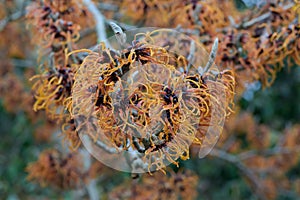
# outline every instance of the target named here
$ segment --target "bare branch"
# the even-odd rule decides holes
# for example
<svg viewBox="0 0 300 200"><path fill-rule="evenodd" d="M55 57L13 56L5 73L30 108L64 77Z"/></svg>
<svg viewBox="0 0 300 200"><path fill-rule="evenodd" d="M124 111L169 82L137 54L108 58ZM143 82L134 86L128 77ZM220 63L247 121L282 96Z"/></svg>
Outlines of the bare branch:
<svg viewBox="0 0 300 200"><path fill-rule="evenodd" d="M298 148L280 147L273 147L275 148L260 150L252 150L245 152L242 153L238 155L239 159L242 160L246 160L255 156L260 155L265 156L269 156L285 154L295 153L300 152L300 148L298 146Z"/></svg>
<svg viewBox="0 0 300 200"><path fill-rule="evenodd" d="M138 28L136 26L127 24L126 23L118 22L115 20L109 19L105 20L110 24L112 22L117 24L121 27L126 30L127 30Z"/></svg>
<svg viewBox="0 0 300 200"><path fill-rule="evenodd" d="M109 153L114 154L118 153L118 150L115 148L109 147L105 144L99 140L97 140L95 144L99 147L103 149L104 150Z"/></svg>
<svg viewBox="0 0 300 200"><path fill-rule="evenodd" d="M181 27L183 26L179 25L174 29L177 31L181 33L183 33L191 35L200 35L200 31L197 29L193 29L183 28ZM201 40L202 36L201 35L199 39ZM208 39L210 39L209 37Z"/></svg>
<svg viewBox="0 0 300 200"><path fill-rule="evenodd" d="M29 60L21 59L13 58L9 60L13 63L14 66L24 68L33 68L37 65L36 62L32 61L33 60Z"/></svg>
<svg viewBox="0 0 300 200"><path fill-rule="evenodd" d="M107 37L106 33L105 24L105 18L98 9L95 5L91 0L83 0L83 2L88 9L92 14L95 20L96 24L96 29L98 41L99 42L105 41Z"/></svg>
<svg viewBox="0 0 300 200"><path fill-rule="evenodd" d="M123 31L121 27L119 27L116 23L112 22L109 23L111 27L115 34L117 40L120 45L124 45L126 42L126 35Z"/></svg>
<svg viewBox="0 0 300 200"><path fill-rule="evenodd" d="M96 200L100 199L99 193L97 188L96 185L96 180L91 180L88 182L89 183L85 185L87 193L88 193L89 197L90 200ZM85 170L88 170L91 166L92 165L91 156L87 150L85 149L81 149L81 153L83 154L83 158L84 166Z"/></svg>
<svg viewBox="0 0 300 200"><path fill-rule="evenodd" d="M218 48L218 38L216 38L213 44L209 57L209 59L203 71L203 73L209 72L208 71L211 67L213 64L215 60Z"/></svg>
<svg viewBox="0 0 300 200"><path fill-rule="evenodd" d="M255 24L263 21L267 19L271 16L271 12L269 12L264 14L263 14L259 16L258 17L251 20L247 22L245 22L240 26L243 28L247 28ZM287 10L293 7L294 5L294 3L290 3L292 4L288 4L282 8L285 10Z"/></svg>
<svg viewBox="0 0 300 200"><path fill-rule="evenodd" d="M264 193L263 192L263 187L261 183L259 181L256 175L252 170L248 168L240 161L238 157L228 153L222 150L214 148L210 153L210 156L212 156L230 163L235 165L246 178L251 182L254 190L259 199L267 199Z"/></svg>
<svg viewBox="0 0 300 200"><path fill-rule="evenodd" d="M194 56L196 48L195 43L192 39L190 46L190 52L187 58L188 62L187 70L187 74L189 71L191 66L195 59L195 54Z"/></svg>
<svg viewBox="0 0 300 200"><path fill-rule="evenodd" d="M116 5L115 5L108 3L100 2L102 3L98 3L99 10L100 9L110 11L114 11L114 12L118 11L119 7Z"/></svg>
<svg viewBox="0 0 300 200"><path fill-rule="evenodd" d="M18 11L9 16L6 17L0 21L0 33L3 30L10 21L14 21L22 17L24 14L23 10L19 10L21 11Z"/></svg>

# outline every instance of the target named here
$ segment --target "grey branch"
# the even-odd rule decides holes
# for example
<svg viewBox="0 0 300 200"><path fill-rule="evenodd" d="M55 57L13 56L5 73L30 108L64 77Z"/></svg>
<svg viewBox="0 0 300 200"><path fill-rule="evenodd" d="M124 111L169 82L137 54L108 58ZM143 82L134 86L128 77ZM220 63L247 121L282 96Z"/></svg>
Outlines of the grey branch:
<svg viewBox="0 0 300 200"><path fill-rule="evenodd" d="M121 27L126 30L127 30L138 28L136 26L120 22L115 21L117 20L108 19L105 21L109 24L112 22L119 25Z"/></svg>
<svg viewBox="0 0 300 200"><path fill-rule="evenodd" d="M99 140L97 140L95 144L102 149L109 153L114 154L118 153L118 150L116 148L110 147L109 147L101 141ZM121 151L120 149L119 153Z"/></svg>
<svg viewBox="0 0 300 200"><path fill-rule="evenodd" d="M250 169L245 166L236 155L232 155L222 150L214 148L210 153L210 156L212 156L230 163L236 166L240 171L252 184L254 190L259 199L267 199L264 193L263 192L263 187L259 181L255 173Z"/></svg>
<svg viewBox="0 0 300 200"><path fill-rule="evenodd" d="M87 193L88 193L89 197L90 200L96 200L100 199L99 190L97 189L96 180L91 180L85 185L86 189ZM92 163L91 156L87 150L85 149L80 149L83 156L84 168L87 171L91 167Z"/></svg>
<svg viewBox="0 0 300 200"><path fill-rule="evenodd" d="M105 23L105 18L98 9L94 3L90 0L83 0L83 2L88 9L92 14L95 20L96 24L96 30L97 34L98 42L102 42L106 40L107 36L106 34Z"/></svg>
<svg viewBox="0 0 300 200"><path fill-rule="evenodd" d="M195 44L196 43L192 40L190 44L190 52L187 58L188 62L187 71L186 69L187 73L188 73L192 64L195 60L195 54L194 56L196 48Z"/></svg>
<svg viewBox="0 0 300 200"><path fill-rule="evenodd" d="M10 21L14 21L20 18L24 15L24 13L21 9L20 11L18 11L9 16L6 17L0 21L0 33L3 30Z"/></svg>
<svg viewBox="0 0 300 200"><path fill-rule="evenodd" d="M295 147L291 148L287 147L277 147L279 146L270 149L258 150L252 150L245 152L242 153L238 155L238 156L240 160L246 160L253 157L258 155L267 156L279 155L286 154L295 153L299 153L300 151L300 147L296 148Z"/></svg>
<svg viewBox="0 0 300 200"><path fill-rule="evenodd" d="M99 10L100 9L110 11L114 11L114 12L118 11L119 7L118 9L118 6L108 3L105 3L101 2L103 3L98 3Z"/></svg>
<svg viewBox="0 0 300 200"><path fill-rule="evenodd" d="M9 60L12 62L14 66L24 68L33 68L37 65L35 61L22 59L13 58Z"/></svg>
<svg viewBox="0 0 300 200"><path fill-rule="evenodd" d="M207 72L208 72L208 71L211 67L213 64L215 60L218 48L218 38L216 38L213 44L209 57L209 59L203 71L203 74Z"/></svg>
<svg viewBox="0 0 300 200"><path fill-rule="evenodd" d="M247 22L245 22L242 24L242 28L246 28L250 27L255 24L263 21L267 19L271 16L271 12L270 12L263 14L259 16L258 17L251 20ZM283 7L284 10L287 10L293 7L294 5L294 3L290 3Z"/></svg>
<svg viewBox="0 0 300 200"><path fill-rule="evenodd" d="M115 23L113 22L111 22L109 23L112 29L115 34L117 40L120 45L124 45L126 42L126 34L123 32L122 28Z"/></svg>

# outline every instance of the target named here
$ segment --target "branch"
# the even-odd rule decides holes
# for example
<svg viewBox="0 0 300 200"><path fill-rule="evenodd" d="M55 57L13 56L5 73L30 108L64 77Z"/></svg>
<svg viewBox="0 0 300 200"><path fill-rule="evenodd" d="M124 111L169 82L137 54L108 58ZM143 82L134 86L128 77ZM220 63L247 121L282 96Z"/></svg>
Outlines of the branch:
<svg viewBox="0 0 300 200"><path fill-rule="evenodd" d="M24 14L23 10L19 10L21 11L18 11L12 14L11 15L6 17L0 21L0 33L3 30L10 21L14 21L22 17Z"/></svg>
<svg viewBox="0 0 300 200"><path fill-rule="evenodd" d="M195 60L195 54L194 56L196 48L195 45L195 43L192 39L190 46L190 52L187 58L188 62L187 71L186 69L187 73L188 73L192 64Z"/></svg>
<svg viewBox="0 0 300 200"><path fill-rule="evenodd" d="M96 186L96 180L90 180L87 185L85 185L90 200L96 200L100 199L98 190ZM83 159L84 165L85 170L88 170L91 166L92 162L91 160L91 156L87 150L86 149L82 149L81 151L83 155Z"/></svg>
<svg viewBox="0 0 300 200"><path fill-rule="evenodd" d="M136 26L127 24L125 23L119 22L115 20L109 19L108 19L105 21L109 24L112 22L119 25L121 28L125 29L125 31L128 30L138 28Z"/></svg>
<svg viewBox="0 0 300 200"><path fill-rule="evenodd" d="M300 148L298 146L298 148L280 147L273 147L275 148L260 150L252 150L245 152L239 154L238 156L240 160L246 160L253 157L258 155L269 156L284 154L287 154L300 152Z"/></svg>
<svg viewBox="0 0 300 200"><path fill-rule="evenodd" d="M208 72L211 67L214 63L218 49L218 38L216 38L213 44L209 57L209 59L201 75L203 75L203 74Z"/></svg>
<svg viewBox="0 0 300 200"><path fill-rule="evenodd" d="M133 174L134 173L141 171L147 171L148 169L148 165L141 160L141 154L140 154L131 148L129 148L127 152L128 153L128 157L126 157L126 160L129 166L131 166ZM102 149L109 153L114 154L124 151L122 148L118 149L110 147L109 147L101 141L97 140L95 144Z"/></svg>
<svg viewBox="0 0 300 200"><path fill-rule="evenodd" d="M255 18L247 22L242 23L241 27L243 28L247 28L255 24L263 21L267 19L271 16L271 12L267 12L269 13L266 13L257 17L258 18ZM294 3L291 3L286 5L282 8L285 10L287 10L293 7L294 5Z"/></svg>
<svg viewBox="0 0 300 200"><path fill-rule="evenodd" d="M95 144L102 149L109 153L114 154L118 153L118 150L115 148L109 147L105 144L99 140L97 140ZM119 152L121 151L120 149Z"/></svg>
<svg viewBox="0 0 300 200"><path fill-rule="evenodd" d="M112 22L109 23L112 29L115 34L117 40L120 45L123 46L126 42L126 35L123 31L121 27L119 27L116 23Z"/></svg>
<svg viewBox="0 0 300 200"><path fill-rule="evenodd" d="M214 148L210 153L210 156L212 156L225 161L229 163L233 164L239 169L241 173L245 175L248 180L252 183L254 191L259 198L260 199L267 199L264 193L263 192L263 187L257 178L257 177L253 171L245 166L240 160L239 157L233 155L226 152L222 150Z"/></svg>
<svg viewBox="0 0 300 200"><path fill-rule="evenodd" d="M95 20L96 26L96 30L97 34L98 42L102 42L106 40L107 38L105 26L105 18L97 8L94 3L90 0L83 0L83 2L88 9L92 14Z"/></svg>
<svg viewBox="0 0 300 200"><path fill-rule="evenodd" d="M98 3L98 5L99 9L103 9L104 10L117 12L119 8L117 5L114 5L109 3L105 3L101 2L103 3Z"/></svg>
<svg viewBox="0 0 300 200"><path fill-rule="evenodd" d="M13 63L14 66L24 68L33 68L37 65L36 62L32 61L33 60L29 60L21 59L13 58L9 60Z"/></svg>
<svg viewBox="0 0 300 200"><path fill-rule="evenodd" d="M197 35L201 38L198 39L202 40L200 39L204 36L199 36L200 35L200 31L197 29L181 28L183 27L179 24L175 29L177 31L181 33L187 34L190 35Z"/></svg>
<svg viewBox="0 0 300 200"><path fill-rule="evenodd" d="M26 5L28 0L24 0L23 2L21 1L17 2L18 6L16 7L19 7L19 10L12 14L8 16L1 20L0 21L0 32L4 29L9 22L14 21L19 19L25 15L25 11Z"/></svg>

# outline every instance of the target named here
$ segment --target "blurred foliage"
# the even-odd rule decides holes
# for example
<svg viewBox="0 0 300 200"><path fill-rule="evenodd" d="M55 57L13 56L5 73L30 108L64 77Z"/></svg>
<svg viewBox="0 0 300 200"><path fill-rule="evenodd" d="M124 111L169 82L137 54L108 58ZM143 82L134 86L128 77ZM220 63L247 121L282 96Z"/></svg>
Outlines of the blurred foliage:
<svg viewBox="0 0 300 200"><path fill-rule="evenodd" d="M300 69L295 65L289 69L285 68L278 74L276 80L272 86L272 87L263 89L263 90L256 91L254 97L249 101L242 99L240 103L243 109L253 113L259 122L266 124L276 130L281 130L287 126L299 122L300 118L300 109L299 105L300 93Z"/></svg>

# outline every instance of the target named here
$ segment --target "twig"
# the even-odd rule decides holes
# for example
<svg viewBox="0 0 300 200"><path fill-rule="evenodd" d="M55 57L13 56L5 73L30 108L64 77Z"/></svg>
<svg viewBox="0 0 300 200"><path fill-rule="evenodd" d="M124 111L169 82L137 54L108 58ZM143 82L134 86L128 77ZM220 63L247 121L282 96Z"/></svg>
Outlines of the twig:
<svg viewBox="0 0 300 200"><path fill-rule="evenodd" d="M36 62L35 62L31 60L19 59L13 58L11 59L10 59L14 66L18 67L29 68L33 68L37 65Z"/></svg>
<svg viewBox="0 0 300 200"><path fill-rule="evenodd" d="M144 155L137 152L130 147L126 152L127 153L126 160L128 164L131 168L132 169L132 173L139 173L144 172L148 170L148 165L141 160L141 155ZM114 154L124 151L123 149L118 149L110 147L109 147L101 141L97 140L95 144L102 149L109 153Z"/></svg>
<svg viewBox="0 0 300 200"><path fill-rule="evenodd" d="M103 149L104 150L109 153L114 154L118 153L118 150L116 148L110 147L109 147L105 144L99 140L97 140L95 144L99 147Z"/></svg>
<svg viewBox="0 0 300 200"><path fill-rule="evenodd" d="M195 9L193 13L193 17L195 22L196 23L201 26L202 24L200 20L199 19L199 14L202 8L202 5L201 4L197 4Z"/></svg>
<svg viewBox="0 0 300 200"><path fill-rule="evenodd" d="M112 22L117 24L122 28L126 30L128 30L138 28L136 26L127 24L125 23L115 21L117 20L108 19L105 21L109 24Z"/></svg>
<svg viewBox="0 0 300 200"><path fill-rule="evenodd" d="M130 166L133 174L138 173L142 173L148 171L148 164L143 162L142 157L145 154L141 154L134 150L130 147L127 152L126 157L127 164Z"/></svg>
<svg viewBox="0 0 300 200"><path fill-rule="evenodd" d="M208 71L211 67L213 64L215 60L218 48L218 38L216 38L213 44L209 57L209 59L203 71L203 74L202 75L207 72L208 72Z"/></svg>
<svg viewBox="0 0 300 200"><path fill-rule="evenodd" d="M259 198L260 199L267 199L264 193L263 192L263 187L257 178L257 177L253 171L248 168L240 161L238 157L230 154L222 150L214 148L210 153L210 156L212 156L230 163L235 165L240 171L241 173L245 175L248 180L252 183L254 191Z"/></svg>
<svg viewBox="0 0 300 200"><path fill-rule="evenodd" d="M235 136L231 135L224 143L222 146L222 149L226 151L229 150L230 147L234 144L236 140Z"/></svg>
<svg viewBox="0 0 300 200"><path fill-rule="evenodd" d="M89 35L93 33L94 31L95 33L95 29L93 26L92 28L88 28L81 31L80 32L80 36L79 40L80 40Z"/></svg>
<svg viewBox="0 0 300 200"><path fill-rule="evenodd" d="M96 184L96 180L90 180L89 184L86 187L87 190L89 195L89 199L92 200L98 200L100 199L98 190L96 186L97 186Z"/></svg>
<svg viewBox="0 0 300 200"><path fill-rule="evenodd" d="M266 13L257 17L258 18L255 18L247 22L242 23L241 27L244 28L244 29L249 27L255 24L263 21L267 19L271 16L271 12L267 12L269 13ZM294 5L294 3L290 3L292 4L288 4L283 7L284 10L287 10L293 7Z"/></svg>
<svg viewBox="0 0 300 200"><path fill-rule="evenodd" d="M192 64L195 60L195 56L194 56L196 48L194 40L192 40L190 44L190 52L187 58L188 62L187 71L186 69L187 73L188 73Z"/></svg>
<svg viewBox="0 0 300 200"><path fill-rule="evenodd" d="M177 31L181 33L183 33L193 35L200 35L200 31L197 29L193 29L183 28L181 27L183 26L179 25L174 29Z"/></svg>
<svg viewBox="0 0 300 200"><path fill-rule="evenodd" d="M22 5L18 6L19 8L19 10L9 16L5 17L4 19L0 20L0 32L4 29L9 22L17 20L25 15L25 11L26 5L28 0L24 0L23 2L21 1L17 2Z"/></svg>
<svg viewBox="0 0 300 200"><path fill-rule="evenodd" d="M115 5L108 3L98 3L98 8L101 9L111 11L118 11L119 7L116 5Z"/></svg>
<svg viewBox="0 0 300 200"><path fill-rule="evenodd" d="M91 0L83 0L83 2L88 9L92 14L95 20L96 26L96 30L97 34L98 42L102 42L106 40L107 38L105 26L105 18L98 9L95 5Z"/></svg>
<svg viewBox="0 0 300 200"><path fill-rule="evenodd" d="M110 25L112 29L115 34L116 38L118 42L121 46L125 44L126 42L126 35L123 31L121 27L119 27L116 23L112 22L110 22Z"/></svg>
<svg viewBox="0 0 300 200"><path fill-rule="evenodd" d="M18 11L12 14L11 15L6 17L0 21L0 33L3 30L10 21L14 21L22 17L24 14L23 10L19 10L21 11Z"/></svg>
<svg viewBox="0 0 300 200"><path fill-rule="evenodd" d="M253 25L266 19L270 17L271 15L271 13L269 12L267 13L266 13L262 15L260 15L260 16L249 21L242 24L243 29L244 28L247 28Z"/></svg>
<svg viewBox="0 0 300 200"><path fill-rule="evenodd" d="M90 200L96 200L100 199L98 190L96 186L96 180L90 180L88 184L86 185L86 189ZM86 149L82 149L81 151L83 155L83 159L84 165L85 170L89 170L90 167L92 163L91 162L91 156L87 150Z"/></svg>
<svg viewBox="0 0 300 200"><path fill-rule="evenodd" d="M246 160L253 157L258 155L269 156L284 154L287 154L295 152L300 152L300 148L296 148L282 147L273 147L275 148L260 150L252 150L245 152L242 153L238 155L239 159L242 160Z"/></svg>

